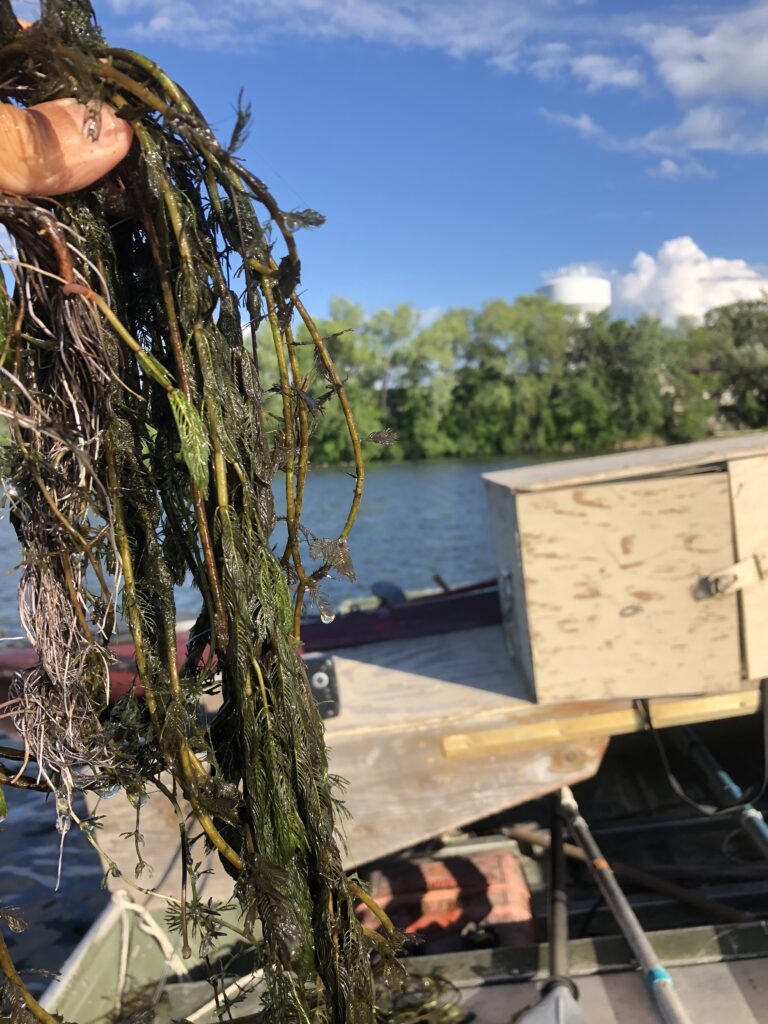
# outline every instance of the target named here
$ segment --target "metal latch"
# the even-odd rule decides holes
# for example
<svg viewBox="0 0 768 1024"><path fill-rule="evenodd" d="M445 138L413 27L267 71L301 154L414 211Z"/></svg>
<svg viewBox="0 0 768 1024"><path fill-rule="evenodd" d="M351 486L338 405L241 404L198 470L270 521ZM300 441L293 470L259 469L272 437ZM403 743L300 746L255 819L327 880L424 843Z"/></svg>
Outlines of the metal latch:
<svg viewBox="0 0 768 1024"><path fill-rule="evenodd" d="M739 561L724 569L707 576L700 581L698 591L701 597L710 597L731 594L762 582L768 577L768 555L759 553Z"/></svg>

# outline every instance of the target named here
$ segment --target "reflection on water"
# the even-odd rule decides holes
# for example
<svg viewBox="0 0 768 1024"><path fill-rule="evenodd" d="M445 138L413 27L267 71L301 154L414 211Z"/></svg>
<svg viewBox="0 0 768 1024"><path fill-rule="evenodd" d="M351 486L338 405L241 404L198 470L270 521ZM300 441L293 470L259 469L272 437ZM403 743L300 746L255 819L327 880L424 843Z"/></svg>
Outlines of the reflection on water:
<svg viewBox="0 0 768 1024"><path fill-rule="evenodd" d="M9 815L0 826L0 904L7 908L16 908L29 927L17 935L4 930L12 956L20 969L44 972L25 974L25 980L33 994L40 994L51 981L49 973L57 970L106 904L109 895L99 887L103 872L97 855L78 828L71 828L65 839L60 888L55 892L58 865L60 836L55 829L55 810L53 798L37 792L21 791L5 787ZM85 801L76 801L76 810L79 815L85 814Z"/></svg>
<svg viewBox="0 0 768 1024"><path fill-rule="evenodd" d="M375 580L387 579L406 589L432 586L434 572L453 585L488 577L494 574L482 473L511 463L466 461L439 461L401 464L375 464L368 468L360 516L351 536L350 549L357 575L355 584L345 579L328 579L322 587L334 606L346 598L368 595ZM318 468L309 475L303 520L317 537L336 537L344 523L355 482L342 470ZM18 583L19 548L6 511L0 523L0 637L19 634L16 588ZM198 596L189 586L177 590L178 619L194 619L199 609ZM273 538L276 546L281 547L285 531L278 527Z"/></svg>

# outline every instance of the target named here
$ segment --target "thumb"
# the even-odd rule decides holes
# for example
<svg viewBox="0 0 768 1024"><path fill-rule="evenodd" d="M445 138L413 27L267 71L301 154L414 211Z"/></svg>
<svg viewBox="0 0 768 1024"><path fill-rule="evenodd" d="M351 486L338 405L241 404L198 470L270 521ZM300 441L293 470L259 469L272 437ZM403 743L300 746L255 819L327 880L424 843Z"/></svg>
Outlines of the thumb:
<svg viewBox="0 0 768 1024"><path fill-rule="evenodd" d="M51 196L82 189L100 178L120 162L128 154L134 133L127 122L117 118L111 108L105 105L101 106L99 138L94 140L88 138L87 127L89 116L86 108L72 98L45 102L27 110L0 103L0 190L23 195L28 194Z"/></svg>

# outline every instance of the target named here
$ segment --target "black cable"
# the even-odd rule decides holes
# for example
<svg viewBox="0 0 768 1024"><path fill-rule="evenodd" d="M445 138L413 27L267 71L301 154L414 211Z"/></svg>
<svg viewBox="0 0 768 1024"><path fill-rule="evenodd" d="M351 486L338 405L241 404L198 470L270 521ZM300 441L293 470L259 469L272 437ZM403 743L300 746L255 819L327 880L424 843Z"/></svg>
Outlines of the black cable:
<svg viewBox="0 0 768 1024"><path fill-rule="evenodd" d="M768 789L768 679L762 679L760 683L760 713L762 717L763 752L763 771L761 781L752 785L739 800L721 806L699 802L688 795L672 770L665 747L658 730L653 726L648 699L636 700L636 705L643 715L647 727L654 740L658 752L668 781L674 793L681 801L697 810L701 814L711 817L726 816L758 802Z"/></svg>

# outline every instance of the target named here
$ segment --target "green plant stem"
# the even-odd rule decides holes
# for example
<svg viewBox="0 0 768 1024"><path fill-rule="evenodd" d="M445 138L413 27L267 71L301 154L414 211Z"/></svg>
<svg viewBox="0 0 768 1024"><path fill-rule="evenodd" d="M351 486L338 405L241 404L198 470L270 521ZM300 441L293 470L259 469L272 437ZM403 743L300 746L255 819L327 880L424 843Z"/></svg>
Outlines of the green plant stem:
<svg viewBox="0 0 768 1024"><path fill-rule="evenodd" d="M47 1012L38 1002L26 987L12 960L4 937L0 933L0 967L23 1001L28 1011L42 1024L62 1024L59 1020Z"/></svg>
<svg viewBox="0 0 768 1024"><path fill-rule="evenodd" d="M10 786L14 788L29 790L34 790L49 793L51 788L46 784L24 775L12 775L0 766L0 784ZM7 756L1 754L0 756Z"/></svg>

